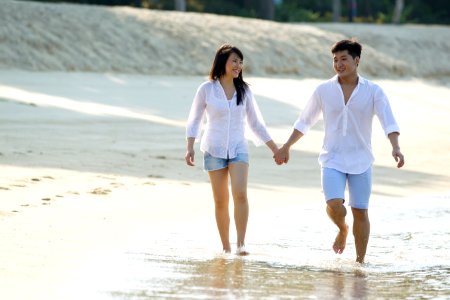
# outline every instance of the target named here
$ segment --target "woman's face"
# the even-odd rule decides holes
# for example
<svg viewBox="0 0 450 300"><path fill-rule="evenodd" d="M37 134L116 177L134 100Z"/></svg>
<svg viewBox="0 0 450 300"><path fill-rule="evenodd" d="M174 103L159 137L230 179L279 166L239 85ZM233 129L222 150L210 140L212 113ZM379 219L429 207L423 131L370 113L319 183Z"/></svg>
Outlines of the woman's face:
<svg viewBox="0 0 450 300"><path fill-rule="evenodd" d="M232 76L232 78L237 78L242 70L243 62L239 56L235 53L233 52L229 56L225 66L226 76Z"/></svg>

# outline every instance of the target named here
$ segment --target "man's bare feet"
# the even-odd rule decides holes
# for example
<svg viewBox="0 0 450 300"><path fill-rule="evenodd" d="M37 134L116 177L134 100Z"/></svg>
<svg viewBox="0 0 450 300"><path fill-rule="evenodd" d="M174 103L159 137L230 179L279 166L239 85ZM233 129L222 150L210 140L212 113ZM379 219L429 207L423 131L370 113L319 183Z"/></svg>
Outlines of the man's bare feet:
<svg viewBox="0 0 450 300"><path fill-rule="evenodd" d="M340 230L336 237L336 238L333 245L333 249L336 254L342 254L345 248L346 244L346 240L348 233L348 225L346 225L346 229L344 230Z"/></svg>

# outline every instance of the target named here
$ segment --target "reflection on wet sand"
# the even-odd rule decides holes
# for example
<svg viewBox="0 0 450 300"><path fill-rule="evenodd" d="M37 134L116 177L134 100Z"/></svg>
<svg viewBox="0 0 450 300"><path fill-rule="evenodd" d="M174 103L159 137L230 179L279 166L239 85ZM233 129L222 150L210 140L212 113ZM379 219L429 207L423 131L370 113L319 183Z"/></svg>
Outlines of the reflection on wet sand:
<svg viewBox="0 0 450 300"><path fill-rule="evenodd" d="M241 258L217 257L209 261L201 262L192 262L198 266L194 268L194 273L184 282L183 286L200 287L207 293L206 297L231 298L241 299L246 297L263 298L272 295L279 295L276 297L313 297L333 299L351 298L364 299L367 295L367 277L360 269L356 268L351 272L316 270L311 270L306 267L284 266Z"/></svg>
<svg viewBox="0 0 450 300"><path fill-rule="evenodd" d="M112 292L111 295L118 296L122 299L145 299L149 296L164 297L176 297L218 299L225 299L266 298L276 295L276 297L333 299L344 298L364 299L367 295L367 276L358 269L348 272L324 270L313 270L307 267L278 265L262 261L253 261L246 258L221 255L208 260L179 260L174 258L165 260L160 257L158 262L154 260L147 262L151 265L158 263L160 273L153 271L153 278L148 282L149 278L134 278L134 282L144 280L146 284L137 289L133 287L127 291L120 291ZM165 270L167 267L177 271L167 278L161 270Z"/></svg>
<svg viewBox="0 0 450 300"><path fill-rule="evenodd" d="M343 266L339 263L322 267L287 265L265 261L248 257L243 258L230 255L219 255L205 260L170 256L156 256L148 254L128 254L131 258L129 268L121 276L120 280L112 281L106 285L101 293L108 299L149 299L153 298L206 299L265 299L269 298L312 299L405 299L412 295L425 297L432 295L436 297L445 294L446 289L443 283L448 281L450 269L446 268L437 273L433 270L419 270L407 272L383 272L376 266L364 265ZM112 282L121 282L117 286Z"/></svg>
<svg viewBox="0 0 450 300"><path fill-rule="evenodd" d="M245 280L243 272L245 262L241 259L236 259L230 260L223 257L217 257L211 261L200 264L196 270L197 276L193 275L187 284L191 284L194 286L204 286L207 292L210 286L210 296L219 297L231 296L234 297L239 298L244 296L242 288L245 283Z"/></svg>

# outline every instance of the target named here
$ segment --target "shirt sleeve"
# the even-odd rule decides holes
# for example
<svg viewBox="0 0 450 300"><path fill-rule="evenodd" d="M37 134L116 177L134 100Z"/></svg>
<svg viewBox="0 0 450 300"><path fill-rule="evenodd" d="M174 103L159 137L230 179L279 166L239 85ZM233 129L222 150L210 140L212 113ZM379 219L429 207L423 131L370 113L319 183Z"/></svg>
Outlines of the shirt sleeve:
<svg viewBox="0 0 450 300"><path fill-rule="evenodd" d="M246 94L246 106L247 124L248 128L246 128L246 137L251 140L256 146L260 146L264 144L272 139L266 128L266 126L261 113L258 106L253 94L248 88Z"/></svg>
<svg viewBox="0 0 450 300"><path fill-rule="evenodd" d="M186 126L186 138L195 137L197 142L198 142L201 136L201 131L203 123L203 117L205 112L206 106L206 87L203 83L198 89L193 100Z"/></svg>
<svg viewBox="0 0 450 300"><path fill-rule="evenodd" d="M313 94L310 98L301 114L294 124L293 128L304 134L306 134L309 130L318 120L322 111L320 98L317 88Z"/></svg>
<svg viewBox="0 0 450 300"><path fill-rule="evenodd" d="M399 127L397 124L387 97L384 92L381 88L377 86L374 95L374 107L375 113L380 122L386 136L391 133L396 132L400 133Z"/></svg>

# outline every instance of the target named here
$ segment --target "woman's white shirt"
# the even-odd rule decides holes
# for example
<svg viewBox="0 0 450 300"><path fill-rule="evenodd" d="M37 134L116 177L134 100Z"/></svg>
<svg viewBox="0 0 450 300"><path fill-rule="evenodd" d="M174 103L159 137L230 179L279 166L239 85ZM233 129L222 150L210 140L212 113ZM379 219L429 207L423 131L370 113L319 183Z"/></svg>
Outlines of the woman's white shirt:
<svg viewBox="0 0 450 300"><path fill-rule="evenodd" d="M325 134L322 148L319 157L319 162L322 167L333 168L344 173L355 174L360 174L366 171L372 164L374 160L371 145L371 141L373 117L377 116L386 135L393 132L400 132L394 117L387 97L381 88L372 82L360 76L358 82L346 105L344 101L343 91L336 76L318 86L293 127L304 134L318 121L321 113L323 114L324 128Z"/></svg>
<svg viewBox="0 0 450 300"><path fill-rule="evenodd" d="M257 147L271 140L263 119L251 90L247 87L245 97L241 105L237 105L236 100L237 97L235 92L231 100L227 100L224 90L218 80L213 80L202 83L197 91L192 104L187 123L186 132L186 138L195 137L197 142L201 138L200 148L202 152L207 152L215 157L224 158L232 158L236 157L238 153L248 153L248 147L247 138L251 138ZM203 125L206 128L202 137L202 130ZM206 115L206 124L203 124L204 115Z"/></svg>

